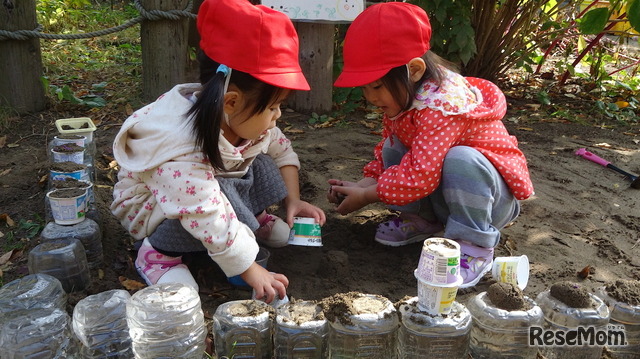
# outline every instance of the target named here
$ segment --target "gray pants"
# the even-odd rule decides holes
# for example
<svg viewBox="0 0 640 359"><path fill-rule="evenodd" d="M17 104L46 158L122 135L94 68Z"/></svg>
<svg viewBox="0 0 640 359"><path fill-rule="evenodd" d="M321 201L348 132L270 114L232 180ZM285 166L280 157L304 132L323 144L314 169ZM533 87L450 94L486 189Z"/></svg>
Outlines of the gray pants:
<svg viewBox="0 0 640 359"><path fill-rule="evenodd" d="M286 186L278 168L272 158L267 155L258 155L250 167L246 175L241 178L234 178L216 177L222 191L231 203L238 219L253 231L257 230L259 226L256 216L268 207L284 199L287 195ZM182 253L206 251L204 245L185 230L178 219L165 219L148 238L151 245L157 250L168 255L177 256Z"/></svg>
<svg viewBox="0 0 640 359"><path fill-rule="evenodd" d="M500 230L519 215L520 206L500 174L489 160L474 148L466 146L451 147L445 158L440 186L431 195L404 206L389 206L390 209L405 212L416 213L430 221L438 220L445 225L444 238L466 240L478 246L490 248L497 246L500 239ZM393 141L387 140L383 147L382 153L384 168L398 164L408 149L395 137Z"/></svg>

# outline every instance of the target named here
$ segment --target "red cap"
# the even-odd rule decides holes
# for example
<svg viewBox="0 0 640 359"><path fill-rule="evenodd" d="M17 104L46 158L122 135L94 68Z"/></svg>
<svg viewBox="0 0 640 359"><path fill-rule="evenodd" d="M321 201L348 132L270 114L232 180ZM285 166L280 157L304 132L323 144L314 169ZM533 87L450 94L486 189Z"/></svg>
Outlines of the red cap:
<svg viewBox="0 0 640 359"><path fill-rule="evenodd" d="M282 88L297 90L309 90L310 88L299 65L299 46L297 34L290 19L285 14L261 5L253 5L247 0L204 0L199 9L197 20L198 31L201 37L200 46L208 57L233 69L247 73L264 82Z"/></svg>
<svg viewBox="0 0 640 359"><path fill-rule="evenodd" d="M427 15L423 9L415 5L401 2L376 3L359 14L347 30L343 49L344 67L342 72L333 85L339 87L352 87L365 85L381 78L393 68L407 64L413 58L423 56L430 48L431 26Z"/></svg>

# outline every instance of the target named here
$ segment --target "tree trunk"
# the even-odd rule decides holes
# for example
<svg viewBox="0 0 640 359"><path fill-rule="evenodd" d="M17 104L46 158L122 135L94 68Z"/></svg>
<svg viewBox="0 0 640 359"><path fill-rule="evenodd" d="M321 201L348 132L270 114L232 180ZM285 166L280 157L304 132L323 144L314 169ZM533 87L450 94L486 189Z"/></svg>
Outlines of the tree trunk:
<svg viewBox="0 0 640 359"><path fill-rule="evenodd" d="M166 19L153 21L149 20L143 21L141 25L141 38L143 69L143 96L145 100L152 101L177 84L185 82L188 62L188 36L189 18L181 16L180 20L172 20ZM166 11L171 10L182 10L186 8L188 0L143 0L142 5L147 11L156 10Z"/></svg>
<svg viewBox="0 0 640 359"><path fill-rule="evenodd" d="M334 38L335 24L308 22L294 22L295 26L297 30L300 41L300 64L304 74L311 87L311 91L295 91L293 95L289 97L288 106L300 113L307 113L314 112L322 114L330 112L332 108L333 70Z"/></svg>
<svg viewBox="0 0 640 359"><path fill-rule="evenodd" d="M43 110L46 104L44 89L40 78L42 74L42 63L39 38L30 38L26 40L0 40L0 101L0 105L10 107L19 113L37 112ZM37 26L35 0L5 0L0 8L0 29L9 31L26 30L34 30Z"/></svg>

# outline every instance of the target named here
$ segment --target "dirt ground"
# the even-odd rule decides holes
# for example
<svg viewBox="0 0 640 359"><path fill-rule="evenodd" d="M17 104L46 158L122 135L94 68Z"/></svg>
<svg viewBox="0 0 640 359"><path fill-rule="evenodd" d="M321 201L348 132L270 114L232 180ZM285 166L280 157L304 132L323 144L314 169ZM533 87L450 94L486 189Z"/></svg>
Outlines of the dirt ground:
<svg viewBox="0 0 640 359"><path fill-rule="evenodd" d="M517 137L528 160L536 192L535 196L522 202L522 212L515 222L502 231L502 240L496 251L497 256L527 255L531 264L529 284L523 292L532 298L558 281L578 281L592 289L615 279L640 279L640 189L629 188L630 180L616 172L574 155L575 150L584 147L631 173L640 174L640 131L638 126L612 129L565 122L548 121L536 113L535 106L510 99L510 110L504 121L511 133ZM376 225L392 215L383 206L375 205L346 216L338 215L325 198L328 178L358 180L362 168L372 156L372 150L379 137L378 122L360 117L350 119L347 124L334 123L330 126L314 128L308 125L309 116L286 111L279 125L292 140L301 160L301 188L303 197L326 211L328 220L322 231L323 247L290 246L272 250L267 269L287 275L290 281L288 296L299 299L318 300L339 293L354 291L382 295L395 302L406 296L417 296L416 282L413 273L419 259L420 243L392 249L373 241ZM27 261L29 250L40 242L37 235L30 238L19 226L20 220L37 220L36 214L44 218L44 199L49 163L47 144L57 133L54 123L59 118L92 116L87 112L49 112L15 119L0 136L0 233L0 266L3 284L28 274ZM134 292L139 279L132 264L136 254L132 241L108 211L116 171L112 156L111 143L125 117L124 110L121 119L98 121L95 134L97 179L95 184L104 246L104 265L92 271L92 283L88 290L70 295L69 310L84 296L111 289L126 288ZM226 301L250 298L252 291L232 287L219 269L205 258L191 258L194 272L201 285L201 297L206 316L210 317L218 305ZM463 303L472 295L485 289L493 282L488 276L474 288L459 291L458 300ZM24 249L7 253L10 244L20 240L24 241Z"/></svg>

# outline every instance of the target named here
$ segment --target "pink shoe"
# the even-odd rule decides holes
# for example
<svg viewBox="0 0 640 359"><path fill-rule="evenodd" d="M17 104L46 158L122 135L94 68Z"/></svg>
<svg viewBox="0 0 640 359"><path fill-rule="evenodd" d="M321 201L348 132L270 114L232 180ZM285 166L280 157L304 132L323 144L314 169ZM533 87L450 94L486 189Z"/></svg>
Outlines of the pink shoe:
<svg viewBox="0 0 640 359"><path fill-rule="evenodd" d="M135 262L135 266L139 274L145 281L149 285L173 282L181 283L192 286L198 291L199 287L186 265L182 263L181 257L170 257L160 253L152 247L147 238L145 238L142 245L138 251L138 254Z"/></svg>
<svg viewBox="0 0 640 359"><path fill-rule="evenodd" d="M461 252L460 265L460 273L463 279L463 284L458 288L467 288L476 285L482 278L485 274L491 270L493 262L494 249L477 246L462 240L456 240L460 245Z"/></svg>
<svg viewBox="0 0 640 359"><path fill-rule="evenodd" d="M288 243L291 230L287 224L279 217L269 214L265 211L261 212L256 218L261 226L254 232L256 239L268 247L277 248L286 246Z"/></svg>
<svg viewBox="0 0 640 359"><path fill-rule="evenodd" d="M375 241L388 246L401 246L424 240L443 230L443 225L438 222L430 222L415 214L407 213L402 213L400 216L379 225L375 237Z"/></svg>

